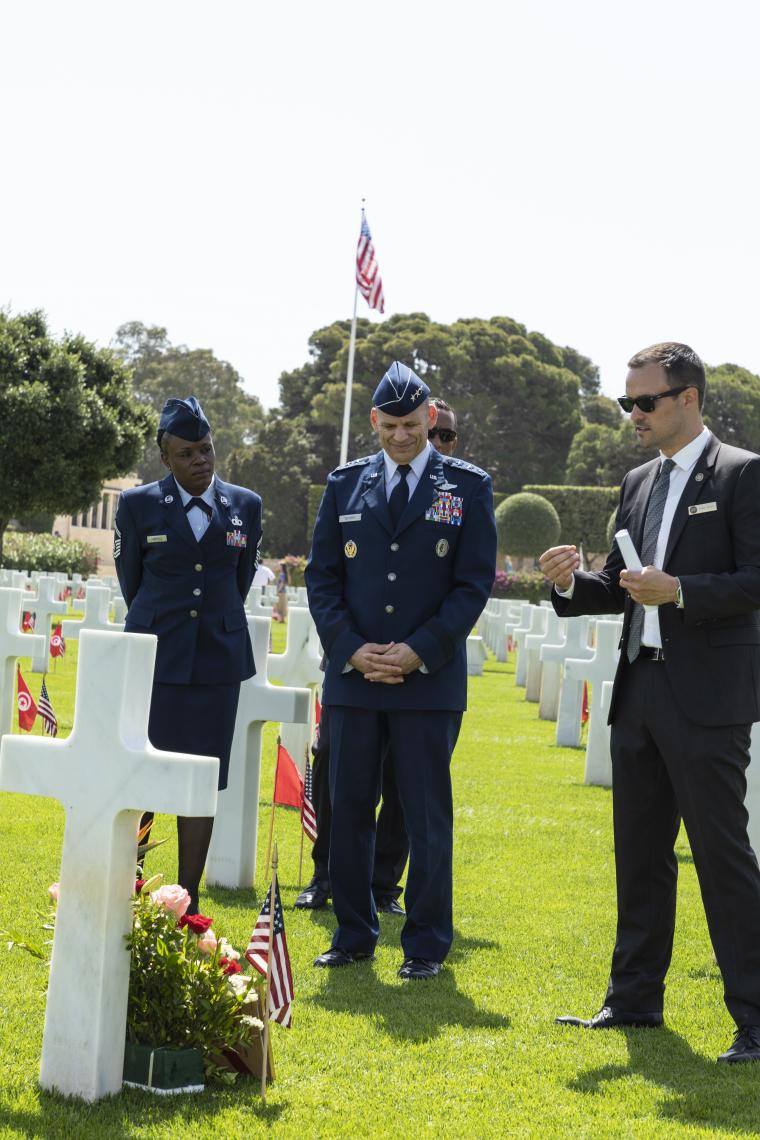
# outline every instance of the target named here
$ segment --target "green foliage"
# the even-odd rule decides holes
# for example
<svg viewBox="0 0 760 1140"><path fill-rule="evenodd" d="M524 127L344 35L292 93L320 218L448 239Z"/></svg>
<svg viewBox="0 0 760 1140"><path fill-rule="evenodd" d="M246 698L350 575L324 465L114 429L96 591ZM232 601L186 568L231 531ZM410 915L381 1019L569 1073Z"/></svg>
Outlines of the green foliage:
<svg viewBox="0 0 760 1140"><path fill-rule="evenodd" d="M97 571L98 555L97 550L88 543L74 540L70 541L47 534L31 534L12 531L7 534L3 549L2 566L7 569L19 569L39 571L64 572L68 574L78 573L88 576L93 574Z"/></svg>
<svg viewBox="0 0 760 1140"><path fill-rule="evenodd" d="M156 414L160 413L167 398L196 395L211 426L220 477L229 478L228 464L233 449L252 446L264 420L264 411L258 398L244 391L242 378L231 364L217 359L210 349L191 349L183 345L173 345L168 339L166 329L133 321L120 326L114 339L114 351L132 370L135 395L139 402ZM137 472L144 483L162 478L166 473L156 446L154 429L153 438L147 442L137 465Z"/></svg>
<svg viewBox="0 0 760 1140"><path fill-rule="evenodd" d="M396 314L379 324L358 320L349 453L351 458L377 449L369 424L371 393L394 358L405 362L427 381L434 394L446 398L457 412L461 456L485 468L504 491L517 492L525 481L561 480L571 439L580 425L580 391L591 395L599 389L597 368L573 349L555 346L547 338L506 317L458 320L449 326L433 322L424 313ZM315 460L309 472L312 483L321 483L338 460L350 327L349 321L340 321L315 332L309 340L310 362L280 377L282 414L310 428Z"/></svg>
<svg viewBox="0 0 760 1140"><path fill-rule="evenodd" d="M549 547L557 543L560 533L560 517L551 502L540 494L520 492L504 499L495 512L500 549L519 557L536 557Z"/></svg>
<svg viewBox="0 0 760 1140"><path fill-rule="evenodd" d="M569 485L602 487L619 485L628 471L648 461L657 454L656 449L642 449L629 420L619 418L618 427L612 427L605 423L584 423L573 439L568 456L565 472L565 480Z"/></svg>
<svg viewBox="0 0 760 1140"><path fill-rule="evenodd" d="M535 604L550 598L552 586L540 572L509 572L497 571L491 592L491 596L496 598L525 600Z"/></svg>
<svg viewBox="0 0 760 1140"><path fill-rule="evenodd" d="M268 557L278 557L285 551L305 553L308 548L307 513L310 482L308 472L314 461L309 436L299 424L272 413L260 430L255 445L232 453L229 466L231 481L253 489L262 496L264 513L263 549Z"/></svg>
<svg viewBox="0 0 760 1140"><path fill-rule="evenodd" d="M42 534L51 534L53 530L53 526L55 519L55 514L51 512L41 511L27 514L12 520L9 525L9 529L24 532L28 532Z"/></svg>
<svg viewBox="0 0 760 1140"><path fill-rule="evenodd" d="M606 531L607 545L607 549L611 549L614 541L614 537L616 532L617 508L611 512L608 522Z"/></svg>
<svg viewBox="0 0 760 1140"><path fill-rule="evenodd" d="M583 545L585 553L599 553L608 549L607 538L607 524L610 512L617 503L619 492L617 487L596 487L544 485L529 485L524 490L543 496L553 504L561 520L560 543Z"/></svg>
<svg viewBox="0 0 760 1140"><path fill-rule="evenodd" d="M10 519L39 512L69 514L84 509L99 498L104 480L131 471L155 422L149 410L134 403L128 369L109 350L100 350L79 336L65 335L60 341L50 337L43 313L35 312L14 317L0 311L0 421L7 425L0 451L0 557L3 535Z"/></svg>
<svg viewBox="0 0 760 1140"><path fill-rule="evenodd" d="M582 416L586 423L603 424L618 429L623 421L620 407L615 399L598 394L594 394L582 400Z"/></svg>
<svg viewBox="0 0 760 1140"><path fill-rule="evenodd" d="M318 484L310 484L308 494L307 523L307 535L310 542L319 508L325 488L323 483Z"/></svg>
<svg viewBox="0 0 760 1140"><path fill-rule="evenodd" d="M207 1061L222 1048L250 1044L254 1027L243 1016L247 988L225 975L218 948L212 955L198 949L198 939L187 927L179 928L174 912L153 902L147 890L143 890L133 904L133 928L127 942L131 955L129 998L127 1016L127 1035L129 1040L139 1044L199 1049Z"/></svg>
<svg viewBox="0 0 760 1140"><path fill-rule="evenodd" d="M735 364L723 364L717 367L707 369L707 392L704 410L706 425L724 442L756 452L760 452L760 377Z"/></svg>

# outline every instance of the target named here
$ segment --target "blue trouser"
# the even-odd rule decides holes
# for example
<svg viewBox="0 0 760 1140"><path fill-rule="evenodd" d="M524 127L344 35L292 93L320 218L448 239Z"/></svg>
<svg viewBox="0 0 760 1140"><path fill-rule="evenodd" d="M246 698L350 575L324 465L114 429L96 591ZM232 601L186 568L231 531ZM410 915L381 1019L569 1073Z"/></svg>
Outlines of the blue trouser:
<svg viewBox="0 0 760 1140"><path fill-rule="evenodd" d="M331 705L330 790L332 809L329 867L334 909L338 922L332 945L356 953L372 953L380 932L371 887L375 839L375 812L380 789L382 757L386 743L390 743L395 764L398 789L410 844L410 861L405 893L407 918L400 936L405 956L443 961L452 943L452 860L453 816L450 771L450 761L462 721L462 712L401 710L387 712Z"/></svg>

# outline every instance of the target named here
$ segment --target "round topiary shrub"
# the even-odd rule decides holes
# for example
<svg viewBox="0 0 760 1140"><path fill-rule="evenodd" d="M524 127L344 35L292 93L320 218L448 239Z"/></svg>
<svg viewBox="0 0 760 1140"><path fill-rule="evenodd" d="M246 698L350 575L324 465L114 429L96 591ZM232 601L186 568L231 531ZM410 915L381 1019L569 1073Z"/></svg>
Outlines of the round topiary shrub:
<svg viewBox="0 0 760 1140"><path fill-rule="evenodd" d="M521 492L510 496L501 502L495 512L500 549L518 557L537 557L545 550L558 542L561 528L559 515L550 501L539 494Z"/></svg>

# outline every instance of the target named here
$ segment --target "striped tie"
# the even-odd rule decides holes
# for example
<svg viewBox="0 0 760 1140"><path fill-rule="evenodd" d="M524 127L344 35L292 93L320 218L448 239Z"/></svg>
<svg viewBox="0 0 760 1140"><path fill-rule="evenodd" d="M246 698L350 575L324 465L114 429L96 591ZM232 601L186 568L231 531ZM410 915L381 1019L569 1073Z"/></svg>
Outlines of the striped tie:
<svg viewBox="0 0 760 1140"><path fill-rule="evenodd" d="M672 459L667 458L661 463L647 508L644 525L641 554L641 561L644 566L653 564L666 501L669 489L670 473L675 465ZM627 656L630 663L635 661L639 653L644 621L644 607L638 603L634 603L629 632L627 648Z"/></svg>

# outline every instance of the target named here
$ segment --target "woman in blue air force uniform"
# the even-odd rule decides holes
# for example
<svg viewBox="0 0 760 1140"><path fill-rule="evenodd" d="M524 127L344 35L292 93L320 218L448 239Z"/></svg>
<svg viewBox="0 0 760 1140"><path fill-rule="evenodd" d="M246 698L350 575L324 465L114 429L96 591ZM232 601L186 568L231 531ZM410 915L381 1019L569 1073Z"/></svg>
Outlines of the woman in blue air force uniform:
<svg viewBox="0 0 760 1140"><path fill-rule="evenodd" d="M158 640L148 737L157 749L220 757L219 789L225 788L241 681L256 673L244 607L256 567L261 538L261 500L253 491L222 482L214 473L215 457L209 425L196 398L168 400L161 415L157 441L168 475L163 480L128 490L121 495L116 516L114 558L121 589L128 606L125 631L155 634ZM178 817L179 881L191 894L190 914L197 912L199 886L211 838L213 818Z"/></svg>

